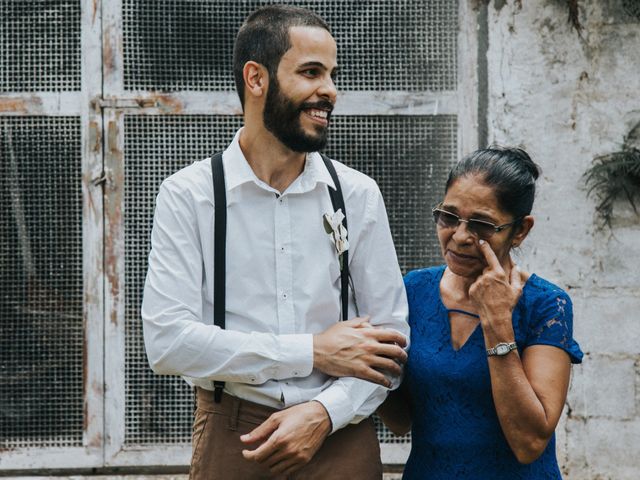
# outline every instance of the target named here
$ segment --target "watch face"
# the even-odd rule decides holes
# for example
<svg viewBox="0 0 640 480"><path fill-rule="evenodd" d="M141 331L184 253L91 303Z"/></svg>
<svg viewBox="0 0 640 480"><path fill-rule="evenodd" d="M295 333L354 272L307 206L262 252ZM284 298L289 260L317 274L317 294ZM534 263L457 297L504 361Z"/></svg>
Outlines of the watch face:
<svg viewBox="0 0 640 480"><path fill-rule="evenodd" d="M508 353L509 353L510 350L508 345L506 344L500 344L496 346L496 354L499 355L504 355Z"/></svg>

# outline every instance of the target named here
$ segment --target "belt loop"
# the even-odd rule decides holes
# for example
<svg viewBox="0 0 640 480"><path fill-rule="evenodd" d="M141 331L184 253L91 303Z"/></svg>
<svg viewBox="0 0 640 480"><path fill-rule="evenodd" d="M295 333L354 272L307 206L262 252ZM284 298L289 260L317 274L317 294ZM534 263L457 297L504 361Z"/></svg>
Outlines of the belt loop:
<svg viewBox="0 0 640 480"><path fill-rule="evenodd" d="M236 431L237 429L239 413L240 405L241 401L239 397L232 396L227 397L232 400L231 410L229 414L229 419L228 426L229 430Z"/></svg>

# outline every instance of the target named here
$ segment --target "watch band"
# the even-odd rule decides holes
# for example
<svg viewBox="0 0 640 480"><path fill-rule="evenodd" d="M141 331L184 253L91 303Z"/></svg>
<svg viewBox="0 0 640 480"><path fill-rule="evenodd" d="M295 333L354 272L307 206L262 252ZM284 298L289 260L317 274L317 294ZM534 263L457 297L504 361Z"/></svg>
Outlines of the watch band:
<svg viewBox="0 0 640 480"><path fill-rule="evenodd" d="M499 343L494 347L486 350L488 356L503 356L516 349L517 349L517 345L514 341L510 343Z"/></svg>

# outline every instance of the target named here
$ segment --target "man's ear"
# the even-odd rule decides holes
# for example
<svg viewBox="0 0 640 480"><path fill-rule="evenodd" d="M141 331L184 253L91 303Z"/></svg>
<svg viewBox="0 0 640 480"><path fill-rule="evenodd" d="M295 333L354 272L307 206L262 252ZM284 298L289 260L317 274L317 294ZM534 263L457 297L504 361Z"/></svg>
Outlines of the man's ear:
<svg viewBox="0 0 640 480"><path fill-rule="evenodd" d="M260 97L266 93L268 86L268 72L264 66L254 61L247 61L243 68L243 77L245 85L245 101L249 96Z"/></svg>
<svg viewBox="0 0 640 480"><path fill-rule="evenodd" d="M520 224L517 228L516 232L512 239L512 247L518 247L524 240L532 229L534 225L534 216L528 215L521 220Z"/></svg>

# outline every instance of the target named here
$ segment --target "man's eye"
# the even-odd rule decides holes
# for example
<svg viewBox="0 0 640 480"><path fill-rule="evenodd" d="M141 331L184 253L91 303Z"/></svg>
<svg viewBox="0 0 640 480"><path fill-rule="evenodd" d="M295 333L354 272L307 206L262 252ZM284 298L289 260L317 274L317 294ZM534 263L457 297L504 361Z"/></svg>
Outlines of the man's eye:
<svg viewBox="0 0 640 480"><path fill-rule="evenodd" d="M307 76L316 76L318 72L317 73L317 69L306 69L308 70L303 70L302 73Z"/></svg>

